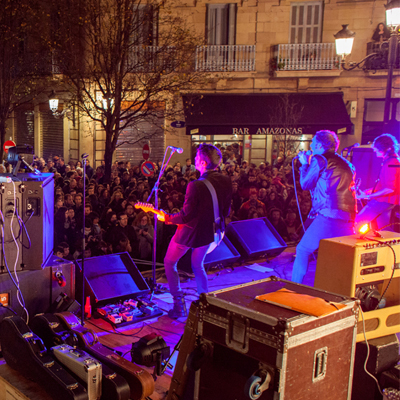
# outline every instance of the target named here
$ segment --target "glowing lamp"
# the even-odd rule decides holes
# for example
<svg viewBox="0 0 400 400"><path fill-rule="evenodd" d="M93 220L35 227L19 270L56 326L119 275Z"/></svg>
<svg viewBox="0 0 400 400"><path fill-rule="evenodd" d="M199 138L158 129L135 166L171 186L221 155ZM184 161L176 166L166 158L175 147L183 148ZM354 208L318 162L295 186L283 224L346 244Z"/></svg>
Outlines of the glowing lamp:
<svg viewBox="0 0 400 400"><path fill-rule="evenodd" d="M351 31L347 28L349 24L344 24L343 26L342 24L342 29L334 35L335 39L336 49L337 56L338 55L344 58L351 53L355 34L356 33Z"/></svg>
<svg viewBox="0 0 400 400"><path fill-rule="evenodd" d="M364 223L364 224L360 226L358 230L360 234L364 235L365 234L369 232L370 228L370 227L369 223Z"/></svg>

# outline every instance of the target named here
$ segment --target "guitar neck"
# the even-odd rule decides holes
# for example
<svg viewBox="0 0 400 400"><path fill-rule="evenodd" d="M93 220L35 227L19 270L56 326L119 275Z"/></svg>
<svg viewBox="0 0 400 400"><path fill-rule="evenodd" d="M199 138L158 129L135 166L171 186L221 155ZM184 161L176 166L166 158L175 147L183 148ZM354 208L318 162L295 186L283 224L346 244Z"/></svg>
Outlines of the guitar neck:
<svg viewBox="0 0 400 400"><path fill-rule="evenodd" d="M141 209L146 212L151 212L158 215L158 216L162 218L159 218L160 221L164 221L164 216L162 212L154 207L152 204L146 203L136 203L134 208Z"/></svg>

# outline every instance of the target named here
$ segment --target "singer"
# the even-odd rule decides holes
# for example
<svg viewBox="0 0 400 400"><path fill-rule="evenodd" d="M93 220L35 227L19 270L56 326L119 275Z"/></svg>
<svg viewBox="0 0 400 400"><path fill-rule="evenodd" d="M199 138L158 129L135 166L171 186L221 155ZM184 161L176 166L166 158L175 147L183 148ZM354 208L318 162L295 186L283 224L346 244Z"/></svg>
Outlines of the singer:
<svg viewBox="0 0 400 400"><path fill-rule="evenodd" d="M170 289L174 302L173 308L168 313L169 317L176 318L187 316L186 306L184 296L180 287L179 275L177 269L177 261L192 247L191 265L195 276L198 293L208 292L208 280L203 263L210 245L214 240L214 214L212 196L207 186L202 180L208 180L216 191L220 216L224 228L225 217L229 215L232 193L231 179L227 176L221 174L217 170L223 159L220 150L211 144L202 144L198 149L195 159L195 168L200 171L200 179L190 182L188 186L183 207L179 213L173 214L165 214L165 223L178 225L177 230L170 243L164 261L165 271Z"/></svg>
<svg viewBox="0 0 400 400"><path fill-rule="evenodd" d="M356 202L353 189L355 169L353 165L337 153L340 142L336 134L330 131L318 131L311 141L312 158L303 152L298 157L302 165L300 169L300 184L303 189L311 191L313 204L311 212L316 216L296 248L296 258L293 266L292 281L301 284L308 268L309 257L319 246L319 240L329 238L349 235L353 234L353 228L356 211Z"/></svg>

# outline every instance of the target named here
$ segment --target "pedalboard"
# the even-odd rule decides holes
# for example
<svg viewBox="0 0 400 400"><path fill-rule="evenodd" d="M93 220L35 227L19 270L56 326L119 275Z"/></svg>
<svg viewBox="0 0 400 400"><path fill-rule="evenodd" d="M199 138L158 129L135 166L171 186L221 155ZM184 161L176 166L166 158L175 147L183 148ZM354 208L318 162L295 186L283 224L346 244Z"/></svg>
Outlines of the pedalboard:
<svg viewBox="0 0 400 400"><path fill-rule="evenodd" d="M138 300L128 299L118 303L110 304L97 308L94 315L104 319L116 326L122 326L139 322L149 319L161 316L163 313L154 302L149 301L142 299Z"/></svg>

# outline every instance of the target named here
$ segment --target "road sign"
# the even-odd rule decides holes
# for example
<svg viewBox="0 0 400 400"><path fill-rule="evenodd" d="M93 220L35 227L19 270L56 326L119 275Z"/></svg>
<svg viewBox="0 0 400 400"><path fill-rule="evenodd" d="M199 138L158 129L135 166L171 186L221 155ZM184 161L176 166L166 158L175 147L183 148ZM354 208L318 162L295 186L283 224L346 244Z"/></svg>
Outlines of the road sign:
<svg viewBox="0 0 400 400"><path fill-rule="evenodd" d="M5 142L3 146L3 150L7 153L8 153L8 149L11 147L15 147L17 145L11 140L9 140Z"/></svg>
<svg viewBox="0 0 400 400"><path fill-rule="evenodd" d="M141 171L144 176L148 177L152 176L155 172L155 165L153 162L149 161L145 161L141 166Z"/></svg>
<svg viewBox="0 0 400 400"><path fill-rule="evenodd" d="M185 121L173 121L171 124L172 127L177 128L184 128L185 126Z"/></svg>
<svg viewBox="0 0 400 400"><path fill-rule="evenodd" d="M144 160L148 160L150 156L150 149L149 144L145 143L147 144L144 144L142 151L142 155Z"/></svg>

